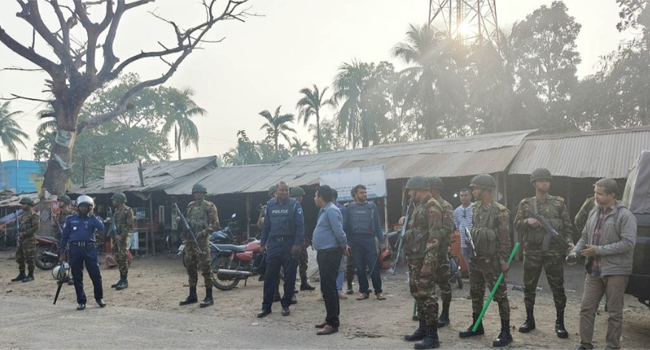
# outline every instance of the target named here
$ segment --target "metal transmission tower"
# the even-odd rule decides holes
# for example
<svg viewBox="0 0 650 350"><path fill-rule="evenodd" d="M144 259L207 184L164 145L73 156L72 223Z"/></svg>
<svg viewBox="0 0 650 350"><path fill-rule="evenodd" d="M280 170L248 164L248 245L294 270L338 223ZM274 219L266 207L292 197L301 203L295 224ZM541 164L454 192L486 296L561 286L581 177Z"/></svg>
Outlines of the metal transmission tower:
<svg viewBox="0 0 650 350"><path fill-rule="evenodd" d="M494 43L498 41L499 36L496 4L496 0L429 0L429 25L437 26L443 23L449 36L464 44L469 45L477 43L482 44L488 42Z"/></svg>

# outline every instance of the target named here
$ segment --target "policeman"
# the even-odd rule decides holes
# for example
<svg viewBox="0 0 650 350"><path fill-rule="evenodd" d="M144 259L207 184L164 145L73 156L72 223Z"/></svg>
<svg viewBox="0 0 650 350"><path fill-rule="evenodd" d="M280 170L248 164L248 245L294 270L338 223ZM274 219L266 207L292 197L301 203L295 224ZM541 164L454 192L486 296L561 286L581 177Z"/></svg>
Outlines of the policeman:
<svg viewBox="0 0 650 350"><path fill-rule="evenodd" d="M128 262L127 264L129 234L133 227L134 219L133 210L126 205L127 200L125 194L121 193L115 193L111 198L114 209L113 217L117 230L112 236L112 252L117 262L120 275L119 282L110 286L118 290L122 290L128 288ZM109 217L107 221L111 222Z"/></svg>
<svg viewBox="0 0 650 350"><path fill-rule="evenodd" d="M264 215L266 212L267 205L263 205L260 211L260 215L258 219L258 227L260 231L260 239L261 237L261 232L263 227L264 221ZM276 198L276 185L269 186L268 192L270 199ZM279 280L277 286L274 296L273 301L277 302L281 300L281 295L279 291L280 283ZM293 304L297 304L297 298L294 292L291 302ZM265 272L259 277L259 281L263 281L264 279ZM263 270L266 271L266 269Z"/></svg>
<svg viewBox="0 0 650 350"><path fill-rule="evenodd" d="M276 198L270 200L267 204L260 243L263 251L267 251L262 310L256 315L261 318L270 314L274 295L278 285L280 268L284 269L284 295L281 300L282 310L282 316L290 315L289 307L291 303L291 299L294 294L297 265L304 238L304 218L300 203L294 199L289 197L289 188L286 182L279 182L276 186Z"/></svg>
<svg viewBox="0 0 650 350"><path fill-rule="evenodd" d="M39 227L40 221L38 213L33 210L34 203L31 198L26 197L22 197L19 203L21 204L23 212L19 219L19 230L18 235L19 243L16 254L16 260L19 266L19 275L10 281L14 282L17 281L29 282L34 280L35 248L36 242L36 233ZM25 265L27 265L29 273L26 277L25 273Z"/></svg>
<svg viewBox="0 0 650 350"><path fill-rule="evenodd" d="M414 345L414 349L427 349L440 347L437 331L438 305L438 299L435 292L436 280L435 272L442 236L443 209L437 201L432 201L429 182L426 177L416 176L409 179L406 185L406 189L416 205L409 219L405 235L403 248L409 270L409 285L411 293L417 303L417 311L420 323L418 329L413 333L404 337L406 341L422 340Z"/></svg>
<svg viewBox="0 0 650 350"><path fill-rule="evenodd" d="M192 194L195 200L189 203L185 212L185 216L199 244L200 253L189 232L184 232L185 244L184 251L187 257L187 270L190 288L190 292L187 298L178 304L182 306L198 302L196 288L198 280L198 269L201 269L204 280L206 291L206 297L200 304L201 308L210 306L214 304L212 292L213 280L212 270L210 265L211 261L211 256L209 242L210 233L219 230L220 226L217 209L214 203L204 200L207 191L206 187L197 182L192 189ZM181 221L179 217L176 221Z"/></svg>
<svg viewBox="0 0 650 350"><path fill-rule="evenodd" d="M481 174L476 176L471 180L470 185L473 189L472 193L477 200L473 205L471 236L475 246L475 255L470 261L469 273L470 285L470 293L472 300L473 322L467 330L459 333L460 337L465 338L484 334L482 321L475 333L472 329L483 307L486 283L490 291L494 286L501 272L506 272L509 268L508 259L510 248L509 210L494 199L494 192L497 186L495 179L490 174ZM507 294L506 279L502 278L493 299L498 302L501 321L501 331L499 335L493 342L493 347L504 347L513 341L510 331L510 309Z"/></svg>
<svg viewBox="0 0 650 350"><path fill-rule="evenodd" d="M105 307L106 303L103 300L103 295L102 280L99 268L98 255L97 249L95 243L95 231L104 231L104 224L93 214L94 200L86 195L80 195L77 200L78 213L68 216L64 225L61 243L62 254L60 256L60 262L64 261L65 257L63 253L68 252L78 304L77 310L84 310L86 306L86 297L83 287L83 266L85 266L92 281L94 289L94 296L96 301L100 307Z"/></svg>
<svg viewBox="0 0 650 350"><path fill-rule="evenodd" d="M445 187L444 182L438 177L431 177L429 180L431 192L433 198L431 200L437 201L443 209L443 220L442 235L438 257L437 266L435 271L437 284L440 289L440 296L442 300L443 309L438 320L438 328L444 327L450 323L449 315L449 311L452 295L450 280L450 269L449 252L451 244L451 237L454 228L453 215L454 210L453 206L441 197L441 192Z"/></svg>
<svg viewBox="0 0 650 350"><path fill-rule="evenodd" d="M299 275L301 280L300 291L310 290L315 290L315 287L309 285L307 277L308 259L308 254L307 249L311 244L311 233L305 230L305 237L302 250L301 250L299 262ZM296 199L301 205L305 192L301 187L297 186L290 189L290 197Z"/></svg>
<svg viewBox="0 0 650 350"><path fill-rule="evenodd" d="M564 277L563 264L568 250L573 249L574 245L572 239L572 226L563 197L549 195L552 177L550 171L544 168L538 168L531 173L530 180L535 189L535 196L530 198L524 198L519 204L514 223L517 230L521 235L524 248L524 299L526 310L526 321L518 330L522 333L527 333L535 329L534 308L537 284L543 268L553 294L557 315L555 326L556 335L560 338L569 338L564 325L564 311L567 300L564 287ZM552 232L548 232L542 224L536 217L540 217L548 223L560 236L554 237ZM551 240L544 244L545 238Z"/></svg>

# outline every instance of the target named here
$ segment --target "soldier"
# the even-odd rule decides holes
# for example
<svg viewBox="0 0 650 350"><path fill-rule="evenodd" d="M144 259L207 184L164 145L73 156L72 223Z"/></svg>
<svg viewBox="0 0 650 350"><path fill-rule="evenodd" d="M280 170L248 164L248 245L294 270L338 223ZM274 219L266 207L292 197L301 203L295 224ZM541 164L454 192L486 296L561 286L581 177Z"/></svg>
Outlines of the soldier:
<svg viewBox="0 0 650 350"><path fill-rule="evenodd" d="M410 197L417 203L409 219L409 224L405 234L404 251L409 270L409 285L411 293L417 303L417 311L419 319L419 328L413 333L404 337L406 341L422 340L414 345L414 349L425 349L436 348L440 345L437 332L438 300L435 291L436 280L435 273L442 236L443 209L437 201L431 201L430 185L426 177L416 176L408 180L406 187Z"/></svg>
<svg viewBox="0 0 650 350"><path fill-rule="evenodd" d="M120 279L116 284L110 285L117 290L122 290L128 288L128 262L127 264L129 234L133 227L134 217L133 211L130 207L126 206L127 199L123 193L116 193L111 197L114 210L113 219L114 217L117 232L113 232L112 241L112 252L117 262L120 275ZM110 224L110 217L108 220Z"/></svg>
<svg viewBox="0 0 650 350"><path fill-rule="evenodd" d="M472 329L483 307L485 287L493 288L501 272L506 273L509 268L508 260L510 244L509 212L506 207L498 203L494 198L494 192L497 186L495 179L490 174L481 174L474 177L469 184L477 201L473 205L473 216L471 234L476 250L476 256L470 260L469 274L470 284L470 293L472 300L473 322L467 330L460 332L459 337L465 338L484 334L482 321L475 333ZM510 309L507 294L506 279L503 278L493 298L498 302L501 321L501 331L499 335L493 342L493 347L504 347L513 341L510 331Z"/></svg>
<svg viewBox="0 0 650 350"><path fill-rule="evenodd" d="M438 321L437 327L442 328L450 323L449 316L449 309L452 298L452 294L450 280L451 275L450 270L449 252L451 244L451 237L454 227L453 214L454 210L453 206L441 197L441 192L445 187L444 181L437 177L431 177L429 180L431 192L433 198L431 200L437 201L443 210L443 223L441 241L437 264L435 272L436 276L436 283L440 290L440 297L442 301L443 308Z"/></svg>
<svg viewBox="0 0 650 350"><path fill-rule="evenodd" d="M568 250L573 248L571 223L564 199L558 196L553 196L548 193L552 178L550 171L544 168L538 168L531 173L530 182L535 188L535 196L530 198L524 198L519 204L514 223L517 230L521 235L524 248L524 299L527 317L525 322L518 330L522 333L527 333L535 329L534 308L537 284L543 267L553 295L557 314L555 326L556 335L560 338L569 338L564 325L564 311L567 299L564 288L564 279L563 264ZM534 217L538 215L545 219L561 236L555 237L542 226L539 220ZM552 237L547 247L543 242L546 236Z"/></svg>
<svg viewBox="0 0 650 350"><path fill-rule="evenodd" d="M33 210L34 203L31 198L26 197L22 197L19 203L21 204L23 213L19 219L19 230L18 235L19 243L16 254L16 260L19 266L19 275L10 281L14 282L18 281L27 282L34 281L35 252L36 238L36 233L39 227L40 221L39 214ZM25 265L27 265L29 273L26 277L25 273Z"/></svg>
<svg viewBox="0 0 650 350"><path fill-rule="evenodd" d="M185 232L185 253L187 257L187 271L189 279L190 292L188 297L178 304L182 306L198 302L196 290L198 279L198 269L201 269L205 284L206 292L206 297L200 304L201 308L210 306L214 304L212 292L213 278L211 267L211 257L209 243L210 234L214 231L219 230L220 225L216 206L211 202L204 200L207 191L206 187L199 183L193 186L192 191L195 201L189 203L185 213L187 221L195 235L202 253L200 254L194 242L189 236L189 232Z"/></svg>
<svg viewBox="0 0 650 350"><path fill-rule="evenodd" d="M299 268L299 275L301 280L300 291L310 290L315 290L315 287L309 285L307 277L308 259L308 254L307 249L311 244L312 237L309 231L305 229L305 237L301 252L300 251ZM297 186L291 188L290 193L290 197L295 199L302 204L303 199L305 192L301 187Z"/></svg>
<svg viewBox="0 0 650 350"><path fill-rule="evenodd" d="M596 206L596 202L595 197L591 194L585 201L576 215L574 221L575 226L577 235L575 241L579 239L588 219L590 213Z"/></svg>

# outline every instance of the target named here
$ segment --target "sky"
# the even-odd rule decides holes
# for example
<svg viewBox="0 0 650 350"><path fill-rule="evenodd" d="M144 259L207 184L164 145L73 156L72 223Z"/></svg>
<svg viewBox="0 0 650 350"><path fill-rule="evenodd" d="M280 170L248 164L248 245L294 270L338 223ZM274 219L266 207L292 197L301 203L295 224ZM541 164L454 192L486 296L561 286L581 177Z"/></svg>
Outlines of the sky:
<svg viewBox="0 0 650 350"><path fill-rule="evenodd" d="M190 55L166 85L179 88L190 87L195 91L194 100L209 113L194 119L200 131L199 150L189 148L183 151L183 157L220 155L237 145L237 130L245 130L252 140L261 140L266 134L260 127L264 121L258 112L265 110L274 111L281 104L283 113L297 113L295 106L300 97L299 90L316 84L321 88L329 86L342 63L354 60L373 62L387 60L395 64L397 69L405 68L403 64L391 56L391 48L404 39L410 24L421 25L428 20L428 0L249 0L250 12L259 15L248 17L244 23L233 21L217 24L210 35L211 40L225 38L221 43L204 45ZM125 14L116 39L115 50L117 56L124 59L145 50L159 49L157 41L173 44L175 37L169 25L153 17L149 11L187 27L202 22L204 15L196 0L158 0ZM616 29L619 10L615 0L564 0L570 12L583 27L576 42L583 62L578 67L579 78L594 73L600 57L616 50L619 44L635 33L619 33ZM0 96L9 97L10 93L46 99L48 94L43 93L45 73L0 71ZM542 5L551 6L552 0L496 0L500 28L509 28ZM45 104L17 100L12 102L12 109L26 112L17 117L18 124L30 135L26 149L19 148L19 159L33 159L33 145L36 141L37 113ZM30 42L31 31L24 21L15 17L20 8L14 0L0 0L0 26L27 46ZM144 79L160 76L166 67L161 62L153 60L131 66L130 72L136 72ZM35 68L31 64L0 44L0 68L11 67ZM296 128L300 139L314 145L313 137L301 122ZM47 19L55 19L49 14L51 8L43 1L41 11ZM92 18L101 18L104 9L95 8L91 13ZM46 52L47 48L43 42L37 43L36 50ZM335 111L326 109L324 118L332 118ZM9 159L5 151L0 148L2 159Z"/></svg>

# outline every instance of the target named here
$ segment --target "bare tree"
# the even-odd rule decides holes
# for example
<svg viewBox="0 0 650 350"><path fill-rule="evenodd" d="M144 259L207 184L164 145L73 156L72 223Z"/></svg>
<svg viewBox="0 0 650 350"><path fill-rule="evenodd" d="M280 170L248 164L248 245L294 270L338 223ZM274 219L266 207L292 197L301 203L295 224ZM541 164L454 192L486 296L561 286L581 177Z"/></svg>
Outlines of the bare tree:
<svg viewBox="0 0 650 350"><path fill-rule="evenodd" d="M16 0L22 10L15 15L27 22L32 28L31 45L23 44L10 35L0 22L0 42L47 73L50 78L46 80L47 92L52 92L52 101L13 95L12 99L22 98L30 100L47 102L51 104L57 129L57 142L53 144L52 157L48 162L43 186L51 193L62 194L71 175L71 158L75 137L88 128L92 128L115 118L129 109L131 97L142 89L165 83L176 71L185 58L203 43L214 43L222 40L207 40L206 35L217 22L231 20L243 21L249 13L243 5L249 0L203 0L202 4L205 11L203 22L186 29L182 28L174 22L150 12L155 17L169 24L173 29L175 36L173 46L158 42L161 48L157 51L144 51L122 60L114 53L114 44L121 20L126 12L143 5L154 2L154 0L97 0L93 1L67 0L65 4L59 4L59 0ZM161 60L167 65L166 70L159 77L141 82L130 89L122 96L111 111L79 122L79 111L86 99L107 83L115 79L131 64L153 59ZM52 31L44 21L48 14L42 15L40 5L48 4L56 19L56 30ZM105 7L104 14L99 24L91 20L88 8ZM80 40L78 35L71 36L71 29L80 23L83 29L84 40ZM40 50L35 50L37 36L48 44ZM97 57L99 48L103 57ZM22 70L14 67L10 70ZM29 72L34 69L22 69Z"/></svg>

